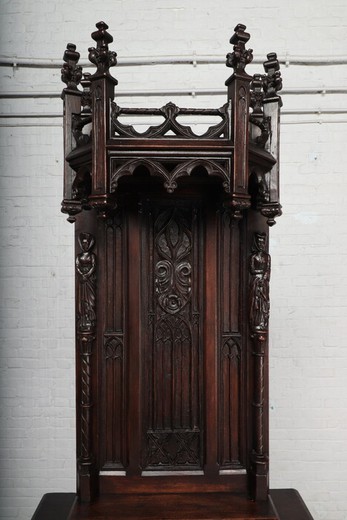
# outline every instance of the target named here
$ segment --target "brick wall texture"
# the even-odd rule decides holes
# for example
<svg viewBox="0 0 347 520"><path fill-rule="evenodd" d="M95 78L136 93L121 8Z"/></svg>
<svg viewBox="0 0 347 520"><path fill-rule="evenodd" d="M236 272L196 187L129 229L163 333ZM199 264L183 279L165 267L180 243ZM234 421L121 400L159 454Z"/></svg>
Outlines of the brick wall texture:
<svg viewBox="0 0 347 520"><path fill-rule="evenodd" d="M343 160L347 134L347 93L283 95L281 162L283 215L271 232L272 273L271 302L271 365L270 388L271 487L297 487L316 520L347 520L347 350L346 327L347 293L347 190L346 169ZM73 247L73 229L59 212L62 195L62 117L22 117L34 114L62 114L61 99L38 97L34 99L1 99L1 114L17 114L19 118L1 118L0 189L1 323L0 374L1 519L29 520L44 493L75 490ZM92 42L90 35L97 21L106 20L114 37L113 47L120 59L134 57L206 55L222 58L231 48L229 41L236 23L244 22L252 37L248 45L254 49L255 58L263 59L270 50L287 57L287 66L281 66L285 89L347 87L347 5L345 0L269 0L265 2L245 0L243 4L224 0L106 0L102 1L1 0L0 55L36 59L61 59L67 42L76 42L84 60ZM121 100L121 105L161 106L171 99L181 106L222 106L225 95L165 95L169 89L222 89L230 71L220 64L170 65L119 67L112 71L119 81L119 91L161 89L162 96L127 96ZM0 67L1 92L59 92L62 87L59 68ZM298 66L291 63L291 57L334 58L344 55L344 64ZM251 65L248 72L262 71L262 66ZM325 113L326 108L339 113Z"/></svg>

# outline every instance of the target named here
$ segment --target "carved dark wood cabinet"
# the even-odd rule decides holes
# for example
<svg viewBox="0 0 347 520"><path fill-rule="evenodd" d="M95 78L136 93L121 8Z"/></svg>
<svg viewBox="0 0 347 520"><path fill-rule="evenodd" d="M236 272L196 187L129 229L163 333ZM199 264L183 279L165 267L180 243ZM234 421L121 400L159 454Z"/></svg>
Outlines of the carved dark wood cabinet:
<svg viewBox="0 0 347 520"><path fill-rule="evenodd" d="M234 70L226 83L226 103L218 109L186 109L169 103L158 109L122 108L113 97L117 82L108 71L116 62L116 53L108 49L113 39L102 21L92 35L97 47L89 49L89 60L96 65L96 73L83 75L75 45L69 44L64 54L63 81L65 158L63 211L75 225L76 255L77 474L80 502L111 500L121 503L128 497L151 496L178 494L184 504L185 496L220 497L220 503L243 504L244 515L230 518L278 518L268 498L268 337L270 258L268 251L268 230L282 210L279 201L279 122L281 78L276 53L268 54L263 73L250 76L244 69L252 60L252 51L246 48L250 37L245 26L238 24L229 42L234 46L225 63ZM217 122L199 134L184 122L193 115L195 120L212 118ZM146 116L151 126L141 132L131 122Z"/></svg>

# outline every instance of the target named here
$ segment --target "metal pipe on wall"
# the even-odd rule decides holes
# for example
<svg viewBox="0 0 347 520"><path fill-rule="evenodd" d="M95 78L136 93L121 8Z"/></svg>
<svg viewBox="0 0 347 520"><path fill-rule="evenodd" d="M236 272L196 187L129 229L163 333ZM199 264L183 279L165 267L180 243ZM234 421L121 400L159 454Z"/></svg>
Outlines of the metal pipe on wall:
<svg viewBox="0 0 347 520"><path fill-rule="evenodd" d="M226 90L221 88L219 89L202 89L180 89L158 90L117 90L116 97L128 97L135 96L139 97L162 96L169 96L173 95L184 96L217 95L221 95L225 94ZM281 92L281 96L292 95L313 95L318 94L322 95L331 94L347 94L347 87L315 87L311 88L301 88L285 89ZM17 92L14 91L10 92L0 92L0 99L39 98L60 98L60 92L19 91Z"/></svg>
<svg viewBox="0 0 347 520"><path fill-rule="evenodd" d="M285 116L300 115L326 115L347 114L347 108L345 109L290 109L281 111L281 115ZM54 118L61 118L64 116L59 113L18 113L16 114L12 113L7 114L0 114L0 119L36 119L41 118L45 119ZM136 125L143 126L148 126L148 123L142 123L140 122ZM199 124L199 121L196 121L196 124ZM207 124L206 120L204 124Z"/></svg>
<svg viewBox="0 0 347 520"><path fill-rule="evenodd" d="M225 58L208 55L198 55L193 54L185 56L154 56L152 57L144 56L124 58L119 58L116 66L142 66L176 64L184 64L196 66L198 64L225 64ZM287 66L293 65L300 66L327 66L347 64L347 55L331 57L333 56L319 56L315 57L295 56L286 55L277 58L281 64ZM35 58L0 57L0 66L14 67L45 68L62 68L62 61L57 59ZM93 66L88 60L81 60L79 63L82 67L93 68ZM252 64L263 64L264 59L254 58Z"/></svg>

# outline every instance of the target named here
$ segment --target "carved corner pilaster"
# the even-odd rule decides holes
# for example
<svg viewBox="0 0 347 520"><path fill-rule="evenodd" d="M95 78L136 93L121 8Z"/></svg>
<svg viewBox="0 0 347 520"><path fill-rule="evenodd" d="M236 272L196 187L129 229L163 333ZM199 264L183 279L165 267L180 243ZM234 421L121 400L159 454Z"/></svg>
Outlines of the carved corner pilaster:
<svg viewBox="0 0 347 520"><path fill-rule="evenodd" d="M268 392L267 367L268 329L270 305L269 294L269 286L271 266L271 258L267 251L267 237L265 233L255 232L253 236L253 244L249 264L249 329L252 348L253 370L252 428L253 432L252 447L250 459L251 471L251 490L253 498L259 500L266 500L268 493L268 425L267 396Z"/></svg>
<svg viewBox="0 0 347 520"><path fill-rule="evenodd" d="M88 502L94 498L96 493L96 474L94 450L92 438L94 408L92 378L94 366L93 362L96 334L96 256L93 251L95 239L91 233L80 233L79 238L80 251L77 255L75 263L76 271L76 344L77 349L76 356L78 372L77 385L78 428L77 435L77 466L78 494L81 501Z"/></svg>

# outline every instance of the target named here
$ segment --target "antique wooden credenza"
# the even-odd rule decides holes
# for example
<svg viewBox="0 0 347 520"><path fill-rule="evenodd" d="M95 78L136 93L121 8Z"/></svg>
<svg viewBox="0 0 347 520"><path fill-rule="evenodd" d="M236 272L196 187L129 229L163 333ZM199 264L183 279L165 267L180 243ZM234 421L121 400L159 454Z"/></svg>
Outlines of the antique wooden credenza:
<svg viewBox="0 0 347 520"><path fill-rule="evenodd" d="M86 518L88 507L99 507L99 518L279 518L269 497L268 422L268 336L270 257L268 253L268 229L282 212L279 197L279 126L281 77L276 53L268 54L263 74L248 75L244 68L252 61L252 51L246 48L249 37L245 26L238 24L230 41L234 47L225 64L234 70L227 82L227 102L219 109L185 109L169 103L159 109L122 108L114 99L115 80L108 71L116 62L116 53L108 49L113 40L105 23L100 22L92 36L97 46L89 49L89 59L96 67L95 74L82 74L76 47L69 43L64 55L63 78L65 165L62 210L75 225L76 251L77 489L79 502L70 518ZM217 122L201 133L184 122L193 116L196 121L212 118ZM145 131L136 130L136 120L147 117L150 125ZM157 516L144 512L149 499L157 508ZM128 504L140 504L134 516L124 512Z"/></svg>

